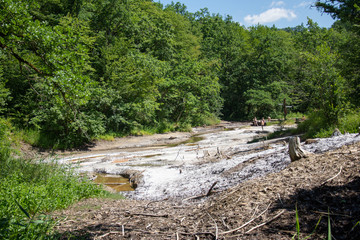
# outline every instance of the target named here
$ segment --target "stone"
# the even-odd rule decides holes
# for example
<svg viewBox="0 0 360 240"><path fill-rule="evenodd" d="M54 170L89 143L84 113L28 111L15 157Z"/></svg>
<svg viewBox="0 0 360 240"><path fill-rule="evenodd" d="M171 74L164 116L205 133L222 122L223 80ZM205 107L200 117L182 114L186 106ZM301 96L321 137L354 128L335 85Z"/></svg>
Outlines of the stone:
<svg viewBox="0 0 360 240"><path fill-rule="evenodd" d="M319 141L315 139L307 139L305 142L305 144L309 144L316 143Z"/></svg>

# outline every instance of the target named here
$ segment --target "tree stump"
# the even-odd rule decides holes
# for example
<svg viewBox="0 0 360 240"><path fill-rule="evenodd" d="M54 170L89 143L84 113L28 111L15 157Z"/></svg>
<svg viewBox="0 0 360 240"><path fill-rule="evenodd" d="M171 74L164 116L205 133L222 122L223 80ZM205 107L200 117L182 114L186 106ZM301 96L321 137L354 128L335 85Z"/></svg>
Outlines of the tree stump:
<svg viewBox="0 0 360 240"><path fill-rule="evenodd" d="M331 137L339 136L343 135L342 134L338 128L336 128L333 133Z"/></svg>
<svg viewBox="0 0 360 240"><path fill-rule="evenodd" d="M309 152L306 151L301 148L300 142L300 138L298 137L291 137L289 141L289 151L290 157L292 162L298 160L302 158L306 158L309 156Z"/></svg>

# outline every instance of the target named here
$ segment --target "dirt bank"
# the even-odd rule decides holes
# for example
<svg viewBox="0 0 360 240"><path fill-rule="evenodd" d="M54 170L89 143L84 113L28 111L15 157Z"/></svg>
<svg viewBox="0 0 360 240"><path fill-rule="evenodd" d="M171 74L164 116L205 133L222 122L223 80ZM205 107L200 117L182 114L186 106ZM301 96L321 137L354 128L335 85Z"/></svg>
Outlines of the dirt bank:
<svg viewBox="0 0 360 240"><path fill-rule="evenodd" d="M315 233L310 239L325 239L329 230L327 224L330 218L331 229L334 239L360 239L360 228L356 224L360 219L360 198L359 194L360 184L360 143L356 141L357 136L349 135L339 139L318 140L318 144L311 144L304 147L314 153L311 157L289 164L277 173L273 173L242 182L239 175L238 184L208 197L188 200L176 199L165 201L123 200L106 200L92 199L81 202L67 210L57 213L58 219L63 219L58 227L64 238L70 234L78 238L82 237L86 239L272 239L290 239L296 233L295 222L295 206L297 205L300 221L300 231L302 238L312 233L319 219L321 220ZM354 139L340 148L336 148L337 142L344 142L349 137ZM230 168L229 173L239 173L239 168ZM333 142L332 147L337 149L329 151L329 142ZM208 185L202 189L202 193L207 193ZM269 157L265 155L264 162Z"/></svg>

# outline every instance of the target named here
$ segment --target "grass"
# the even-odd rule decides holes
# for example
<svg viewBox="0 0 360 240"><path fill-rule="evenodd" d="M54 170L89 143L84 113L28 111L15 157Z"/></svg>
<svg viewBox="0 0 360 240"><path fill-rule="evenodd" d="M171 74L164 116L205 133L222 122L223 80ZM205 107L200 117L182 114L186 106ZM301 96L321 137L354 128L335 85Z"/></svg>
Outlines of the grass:
<svg viewBox="0 0 360 240"><path fill-rule="evenodd" d="M126 198L121 194L119 193L114 193L106 192L105 194L100 197L102 198L107 199L118 200L122 200Z"/></svg>
<svg viewBox="0 0 360 240"><path fill-rule="evenodd" d="M316 231L321 221L322 217L321 215L314 229L311 234L303 238L301 238L300 223L298 211L297 206L297 204L296 203L295 210L295 214L296 222L295 224L296 232L292 238L292 240L298 239L299 240L305 240L311 238L311 237ZM331 233L330 218L330 214L328 214L328 231L330 235L330 239L328 240L331 240Z"/></svg>
<svg viewBox="0 0 360 240"><path fill-rule="evenodd" d="M79 200L92 197L107 195L101 188L75 173L70 166L60 165L55 162L38 161L16 157L12 148L14 135L11 126L8 121L0 118L0 239L45 239L50 238L56 223L51 216L51 212L55 210L65 208Z"/></svg>
<svg viewBox="0 0 360 240"><path fill-rule="evenodd" d="M337 127L342 133L348 132L349 133L356 133L359 131L360 123L360 110L354 110L342 115L338 117L337 123L330 123L321 111L317 111L310 114L308 119L304 122L299 125L297 133L305 133L305 138L321 138L330 137Z"/></svg>
<svg viewBox="0 0 360 240"><path fill-rule="evenodd" d="M69 166L59 165L55 163L35 162L31 160L9 158L1 160L2 168L0 174L0 239L36 239L40 236L45 237L52 233L52 229L55 224L51 217L51 212L55 210L65 208L77 201L86 198L105 195L104 191L96 185L89 182L88 180L77 175Z"/></svg>

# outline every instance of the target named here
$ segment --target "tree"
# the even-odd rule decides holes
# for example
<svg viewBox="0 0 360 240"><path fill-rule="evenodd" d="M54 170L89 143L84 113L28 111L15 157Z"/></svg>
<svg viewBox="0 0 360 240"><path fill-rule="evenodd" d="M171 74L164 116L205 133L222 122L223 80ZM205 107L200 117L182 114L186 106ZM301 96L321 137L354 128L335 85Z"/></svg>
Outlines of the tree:
<svg viewBox="0 0 360 240"><path fill-rule="evenodd" d="M317 8L321 11L329 14L335 19L339 19L343 25L340 28L352 31L348 37L346 43L342 45L342 56L341 56L344 61L342 74L346 77L349 84L349 88L353 91L349 91L349 96L353 103L358 106L360 103L359 98L360 100L360 79L359 75L360 63L360 56L359 52L360 46L360 10L359 1L355 0L328 0L322 1L318 0L316 3ZM338 26L341 24L336 24ZM339 31L339 27L337 28Z"/></svg>
<svg viewBox="0 0 360 240"><path fill-rule="evenodd" d="M358 0L317 0L316 4L315 4L317 8L321 11L325 13L329 13L334 19L340 19L345 22L349 21L350 22L356 27L360 27L360 8Z"/></svg>
<svg viewBox="0 0 360 240"><path fill-rule="evenodd" d="M6 0L2 0L0 12L2 27L0 33L0 48L9 59L16 59L20 67L20 73L25 75L29 82L29 88L37 102L36 107L32 109L33 113L29 122L48 135L54 135L61 138L65 141L79 143L85 139L90 141L90 136L103 131L98 120L93 119L93 115L81 111L91 97L91 89L94 83L90 79L88 73L92 71L89 64L88 50L93 41L87 34L87 25L78 20L70 17L61 18L59 25L53 27L44 22L35 19L31 14L31 10L39 7L36 2Z"/></svg>

